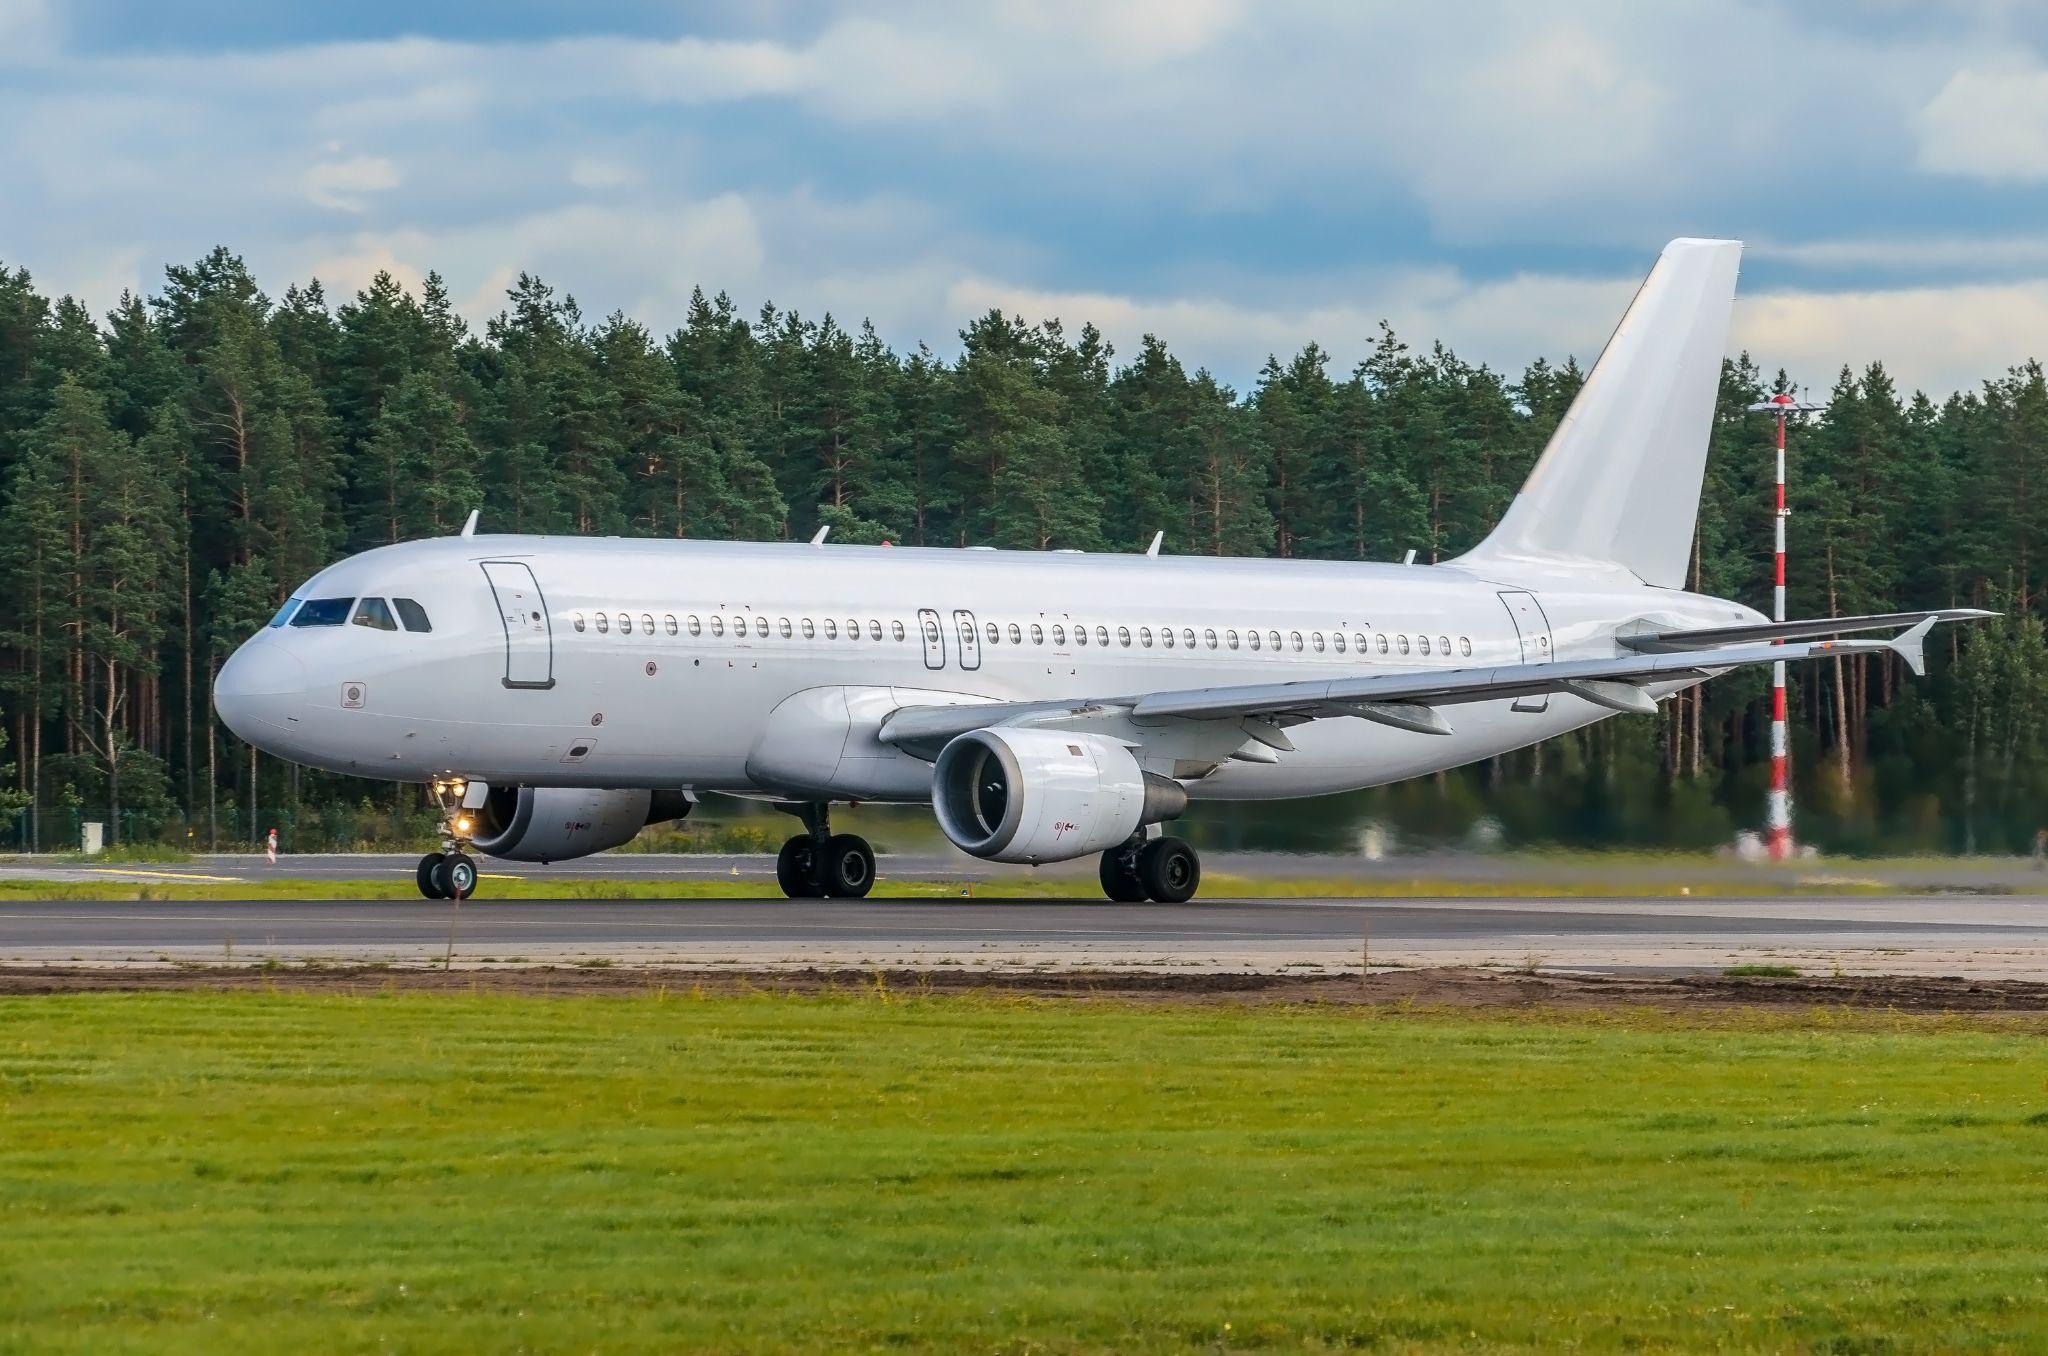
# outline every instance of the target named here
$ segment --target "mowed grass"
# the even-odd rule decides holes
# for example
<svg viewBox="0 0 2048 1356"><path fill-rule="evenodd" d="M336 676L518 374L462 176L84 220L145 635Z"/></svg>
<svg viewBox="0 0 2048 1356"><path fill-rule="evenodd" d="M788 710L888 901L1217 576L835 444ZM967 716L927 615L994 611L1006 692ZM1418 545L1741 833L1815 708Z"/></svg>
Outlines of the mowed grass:
<svg viewBox="0 0 2048 1356"><path fill-rule="evenodd" d="M2036 1031L1921 1019L1772 1014L1697 1024L1656 1014L1485 1016L1294 1007L1154 1006L895 995L707 997L673 989L634 996L143 994L0 999L0 1347L14 1351L916 1350L1785 1349L1861 1351L2048 1347L2048 1057Z"/></svg>

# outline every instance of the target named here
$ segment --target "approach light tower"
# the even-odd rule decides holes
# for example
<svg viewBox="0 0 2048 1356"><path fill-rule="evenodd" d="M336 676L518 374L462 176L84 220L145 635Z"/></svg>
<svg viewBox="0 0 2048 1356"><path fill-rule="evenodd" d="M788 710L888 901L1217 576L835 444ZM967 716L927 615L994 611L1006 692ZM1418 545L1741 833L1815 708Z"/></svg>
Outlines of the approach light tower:
<svg viewBox="0 0 2048 1356"><path fill-rule="evenodd" d="M1771 751L1772 765L1766 844L1769 857L1774 861L1787 860L1792 850L1785 664L1780 661L1773 663ZM1786 437L1787 417L1821 412L1825 406L1799 400L1789 393L1780 393L1746 408L1751 412L1768 412L1776 415L1775 538L1775 578L1773 620L1786 621Z"/></svg>

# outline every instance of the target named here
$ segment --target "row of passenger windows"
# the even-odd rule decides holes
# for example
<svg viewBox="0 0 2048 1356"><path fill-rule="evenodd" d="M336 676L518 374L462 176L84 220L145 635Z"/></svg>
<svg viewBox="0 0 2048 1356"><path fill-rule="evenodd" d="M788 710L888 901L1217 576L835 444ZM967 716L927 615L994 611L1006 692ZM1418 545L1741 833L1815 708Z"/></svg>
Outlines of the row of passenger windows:
<svg viewBox="0 0 2048 1356"><path fill-rule="evenodd" d="M1369 654L1454 655L1452 637L1415 636L1412 646L1407 634L1323 632L1291 632L1205 628L1199 635L1193 627L1162 628L1117 626L1113 641L1122 647L1177 649L1282 650ZM1057 648L1090 646L1091 629L1086 625L986 622L980 631L989 646L1025 644L1043 645L1049 640ZM835 619L778 619L772 626L767 616L731 616L729 625L733 638L782 636L813 638L840 639L842 625ZM690 636L724 637L728 633L728 618L712 613L707 622L692 614L681 619L672 614L662 616L660 628L671 637L686 629ZM577 633L591 626L601 635L615 627L622 636L636 633L634 614L595 612L588 621L581 611L570 619ZM844 624L845 639L882 641L885 637L883 621L848 619ZM1098 623L1092 629L1092 644L1103 648L1112 645L1112 628ZM656 618L649 612L637 617L637 631L656 635ZM905 622L892 621L886 634L897 642L909 639ZM937 622L924 621L925 642L935 644L941 639ZM1456 637L1456 656L1469 657L1473 649L1468 636ZM958 623L962 641L977 641L973 623L963 620Z"/></svg>
<svg viewBox="0 0 2048 1356"><path fill-rule="evenodd" d="M422 633L431 632L432 627L425 611L417 601L409 598L393 598L388 605L382 597L360 598L288 599L268 623L270 628L338 626L347 622L377 630L398 631L402 620L404 630Z"/></svg>

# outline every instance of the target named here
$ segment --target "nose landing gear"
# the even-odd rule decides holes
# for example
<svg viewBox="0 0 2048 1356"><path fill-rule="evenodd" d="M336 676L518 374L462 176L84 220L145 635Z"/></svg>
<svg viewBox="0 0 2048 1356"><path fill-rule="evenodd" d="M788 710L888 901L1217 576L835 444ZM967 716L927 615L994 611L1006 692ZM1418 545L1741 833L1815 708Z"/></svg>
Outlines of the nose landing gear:
<svg viewBox="0 0 2048 1356"><path fill-rule="evenodd" d="M874 852L865 839L857 835L829 833L828 807L822 802L780 806L803 819L807 831L786 841L777 856L777 882L788 898L859 898L867 896L876 878Z"/></svg>
<svg viewBox="0 0 2048 1356"><path fill-rule="evenodd" d="M457 780L432 783L430 789L442 808L442 852L424 855L416 868L416 882L422 896L428 899L451 899L459 902L474 896L479 876L477 864L467 851L472 841L473 813L464 807L472 784Z"/></svg>

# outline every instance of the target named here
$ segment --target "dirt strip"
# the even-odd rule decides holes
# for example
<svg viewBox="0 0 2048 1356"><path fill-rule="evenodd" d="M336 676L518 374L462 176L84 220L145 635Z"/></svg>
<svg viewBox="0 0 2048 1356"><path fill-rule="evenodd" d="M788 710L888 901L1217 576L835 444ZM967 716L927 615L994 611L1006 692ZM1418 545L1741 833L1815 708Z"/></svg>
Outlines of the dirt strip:
<svg viewBox="0 0 2048 1356"><path fill-rule="evenodd" d="M1830 1008L1929 1014L1956 1013L2048 1016L2048 984L2008 980L1857 976L1756 977L1709 974L1616 976L1511 972L1453 967L1378 971L1369 978L1204 973L1172 974L1091 971L997 974L944 970L819 969L770 971L599 967L516 967L446 971L436 968L224 965L140 968L0 966L0 996L179 991L347 993L412 992L500 993L545 996L642 996L654 991L709 994L881 992L897 996L977 994L1036 998L1177 1004L1386 1005L1471 1009L1648 1007L1665 1009Z"/></svg>

